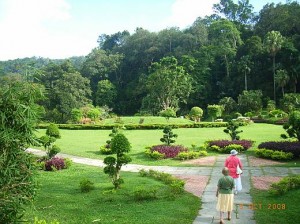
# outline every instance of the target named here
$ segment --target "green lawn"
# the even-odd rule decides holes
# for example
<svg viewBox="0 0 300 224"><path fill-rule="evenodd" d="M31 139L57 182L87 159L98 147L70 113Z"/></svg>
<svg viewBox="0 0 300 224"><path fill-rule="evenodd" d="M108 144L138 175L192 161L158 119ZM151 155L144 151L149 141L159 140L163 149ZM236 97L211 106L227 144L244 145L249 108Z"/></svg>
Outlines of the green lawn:
<svg viewBox="0 0 300 224"><path fill-rule="evenodd" d="M175 223L180 224L185 224L192 223L197 215L200 208L200 199L187 192L172 199L164 197L167 190L166 185L151 178L141 177L136 173L121 172L125 182L120 190L115 193L111 193L112 185L108 176L104 174L101 168L73 164L69 169L55 172L50 172L40 171L38 178L40 186L33 208L28 207L24 218L31 221L36 217L50 221L56 219L62 224L88 224L93 223L110 224L114 223L123 224L133 223L138 224L149 224L158 223L171 224ZM158 189L159 199L138 202L134 200L133 195L134 190L141 185L147 189L154 187ZM81 193L79 187L79 183L83 178L87 178L94 182L96 189L88 193Z"/></svg>
<svg viewBox="0 0 300 224"><path fill-rule="evenodd" d="M270 224L268 223L277 224L283 224L298 223L299 217L300 192L300 188L299 190L293 190L289 192L282 196L272 196L267 193L267 191L263 191L253 190L251 192L252 198L255 205L255 219L257 224Z"/></svg>
<svg viewBox="0 0 300 224"><path fill-rule="evenodd" d="M64 153L91 158L98 158L102 159L106 156L99 154L99 147L105 144L109 137L110 130L66 130L62 129L60 131L62 138L57 140L56 144L61 147L63 153ZM132 146L130 154L133 160L132 163L138 164L157 165L180 165L181 161L171 160L172 159L154 161L144 156L145 147L158 144L161 144L160 139L163 134L162 130L124 130L124 133L129 140ZM206 140L229 139L229 136L223 132L224 128L181 128L179 129L173 129L174 133L178 134L178 138L176 140L176 144L180 144L190 148L193 143L200 147ZM252 124L239 128L244 131L241 134L241 139L249 139L255 141L256 146L261 142L266 141L281 140L280 135L285 132L281 125L261 124ZM38 135L44 134L45 130L40 129Z"/></svg>

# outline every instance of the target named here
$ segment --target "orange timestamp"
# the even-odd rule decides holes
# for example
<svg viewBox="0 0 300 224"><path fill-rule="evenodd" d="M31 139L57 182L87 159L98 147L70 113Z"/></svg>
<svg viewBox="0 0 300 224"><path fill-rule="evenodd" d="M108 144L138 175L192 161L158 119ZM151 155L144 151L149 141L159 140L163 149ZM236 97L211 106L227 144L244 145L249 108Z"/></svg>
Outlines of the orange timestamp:
<svg viewBox="0 0 300 224"><path fill-rule="evenodd" d="M287 207L285 203L272 203L268 204L256 203L251 203L249 204L237 204L238 208L241 209L258 210L262 209L273 210L285 210Z"/></svg>

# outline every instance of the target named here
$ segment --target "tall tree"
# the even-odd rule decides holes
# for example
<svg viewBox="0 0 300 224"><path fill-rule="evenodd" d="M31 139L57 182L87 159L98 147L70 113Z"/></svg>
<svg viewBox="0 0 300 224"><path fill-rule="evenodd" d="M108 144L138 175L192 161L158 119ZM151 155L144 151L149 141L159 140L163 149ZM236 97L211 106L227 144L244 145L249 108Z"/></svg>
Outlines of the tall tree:
<svg viewBox="0 0 300 224"><path fill-rule="evenodd" d="M281 48L284 41L284 38L279 31L270 31L272 32L268 32L265 37L265 47L268 53L271 55L273 64L273 99L276 103L276 91L275 72L275 62L276 55Z"/></svg>
<svg viewBox="0 0 300 224"><path fill-rule="evenodd" d="M149 76L146 81L147 94L146 99L150 98L158 102L160 108L158 109L162 110L173 107L173 108L177 108L180 102L186 102L189 95L192 91L192 79L190 75L186 73L182 66L179 66L176 58L172 57L165 57L158 62L152 64L151 69L150 67L151 72Z"/></svg>

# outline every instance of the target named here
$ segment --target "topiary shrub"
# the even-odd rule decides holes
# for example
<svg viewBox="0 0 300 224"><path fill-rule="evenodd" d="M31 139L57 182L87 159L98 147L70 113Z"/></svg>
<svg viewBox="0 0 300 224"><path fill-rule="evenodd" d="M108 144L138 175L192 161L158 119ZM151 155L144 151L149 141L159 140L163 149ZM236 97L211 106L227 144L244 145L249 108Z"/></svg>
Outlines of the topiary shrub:
<svg viewBox="0 0 300 224"><path fill-rule="evenodd" d="M199 107L193 107L190 112L189 115L189 117L193 120L195 121L193 122L200 122L200 120L203 114L203 110Z"/></svg>
<svg viewBox="0 0 300 224"><path fill-rule="evenodd" d="M49 160L45 162L45 170L47 171L51 171L60 170L65 168L65 163L64 159L56 157L54 157Z"/></svg>
<svg viewBox="0 0 300 224"><path fill-rule="evenodd" d="M240 127L239 123L236 122L232 120L228 122L226 129L222 130L226 133L230 135L232 141L236 140L240 140L240 136L237 134L244 132L241 130L236 130Z"/></svg>
<svg viewBox="0 0 300 224"><path fill-rule="evenodd" d="M58 126L55 124L51 123L47 128L46 131L46 135L51 136L49 137L53 137L57 139L61 138L61 137Z"/></svg>
<svg viewBox="0 0 300 224"><path fill-rule="evenodd" d="M104 173L108 174L110 176L115 189L120 188L120 185L124 182L122 178L120 178L120 171L122 166L127 164L131 162L131 158L126 154L131 150L131 146L128 140L123 133L118 133L112 138L111 143L111 149L113 154L116 154L116 158L112 156L109 156L104 159L104 164L106 164L106 167L104 167Z"/></svg>
<svg viewBox="0 0 300 224"><path fill-rule="evenodd" d="M101 146L100 147L100 153L105 155L109 155L113 153L111 149L111 139L115 136L119 133L119 128L117 127L113 127L113 128L110 134L108 134L110 135L108 136L112 138L108 140L107 140L105 145Z"/></svg>
<svg viewBox="0 0 300 224"><path fill-rule="evenodd" d="M168 122L171 117L176 117L176 111L172 108L168 108L159 112L159 115L166 118L166 119Z"/></svg>
<svg viewBox="0 0 300 224"><path fill-rule="evenodd" d="M172 145L170 144L175 143L175 138L179 137L178 136L178 135L173 133L172 128L173 127L167 126L166 126L163 131L163 133L164 133L162 138L159 140L162 142L167 144L168 145Z"/></svg>

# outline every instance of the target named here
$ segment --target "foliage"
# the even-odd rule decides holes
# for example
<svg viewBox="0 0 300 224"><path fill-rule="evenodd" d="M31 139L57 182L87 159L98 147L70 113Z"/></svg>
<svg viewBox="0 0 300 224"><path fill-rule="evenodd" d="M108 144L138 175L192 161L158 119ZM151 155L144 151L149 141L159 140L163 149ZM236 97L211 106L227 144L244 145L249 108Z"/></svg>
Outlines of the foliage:
<svg viewBox="0 0 300 224"><path fill-rule="evenodd" d="M139 174L144 177L151 177L156 179L157 180L161 181L166 184L170 186L170 189L173 194L179 194L183 193L184 189L185 182L181 180L176 178L170 174L162 172L151 170L147 171L143 169L139 171Z"/></svg>
<svg viewBox="0 0 300 224"><path fill-rule="evenodd" d="M46 131L46 135L42 136L38 139L38 142L45 148L48 158L50 159L62 150L56 145L54 145L54 142L58 139L56 138L61 138L59 130L59 127L55 124L51 123L53 124L48 125Z"/></svg>
<svg viewBox="0 0 300 224"><path fill-rule="evenodd" d="M86 179L81 180L79 184L81 192L84 193L90 192L91 190L95 189L94 183L90 180L86 178Z"/></svg>
<svg viewBox="0 0 300 224"><path fill-rule="evenodd" d="M264 158L276 160L291 160L293 158L293 154L290 152L286 152L275 150L266 149L260 148L262 149L256 149L255 151L255 155L259 157Z"/></svg>
<svg viewBox="0 0 300 224"><path fill-rule="evenodd" d="M243 149L246 150L253 146L253 141L249 140L232 140L234 141L226 140L212 140L214 141L209 141L207 142L208 146L209 147L213 146L217 146L221 148L225 148L226 146L234 144L243 146Z"/></svg>
<svg viewBox="0 0 300 224"><path fill-rule="evenodd" d="M100 108L94 108L90 109L87 113L87 117L91 119L93 121L95 121L99 119L101 114L101 112Z"/></svg>
<svg viewBox="0 0 300 224"><path fill-rule="evenodd" d="M177 153L179 154L175 157L175 159L182 160L195 159L200 157L201 156L206 156L209 154L204 150L202 150L198 152L193 151L181 152Z"/></svg>
<svg viewBox="0 0 300 224"><path fill-rule="evenodd" d="M147 102L151 102L155 101L159 103L159 107L164 110L172 107L177 109L179 102L185 103L188 97L192 91L192 80L190 75L185 71L183 67L178 65L178 60L174 57L164 57L158 62L153 63L151 66L151 72L146 81L147 94L146 98L154 99ZM147 106L150 108L155 107L152 105Z"/></svg>
<svg viewBox="0 0 300 224"><path fill-rule="evenodd" d="M172 117L176 117L176 113L174 109L172 108L167 108L159 112L159 115L166 118L168 120Z"/></svg>
<svg viewBox="0 0 300 224"><path fill-rule="evenodd" d="M178 135L173 133L172 128L171 126L165 126L164 131L163 129L163 133L164 133L162 138L159 140L169 146L173 143L175 143L175 139L173 139L178 137Z"/></svg>
<svg viewBox="0 0 300 224"><path fill-rule="evenodd" d="M189 114L190 118L194 120L196 122L200 122L200 120L203 114L203 110L199 107L194 107L190 110Z"/></svg>
<svg viewBox="0 0 300 224"><path fill-rule="evenodd" d="M96 96L96 105L101 106L105 106L114 107L115 104L114 103L115 100L117 95L117 91L115 86L110 80L104 79L106 80L101 80L98 82Z"/></svg>
<svg viewBox="0 0 300 224"><path fill-rule="evenodd" d="M272 150L281 151L288 153L289 152L293 154L295 158L298 158L300 155L300 143L299 141L295 142L283 141L271 141L267 142L263 142L258 145L258 148L261 149L268 149Z"/></svg>
<svg viewBox="0 0 300 224"><path fill-rule="evenodd" d="M221 116L222 114L222 110L223 108L219 105L208 105L207 108L208 115L211 117L212 121L216 120L214 119Z"/></svg>
<svg viewBox="0 0 300 224"><path fill-rule="evenodd" d="M168 145L155 145L157 146L152 146L150 150L151 150L151 153L156 152L154 151L159 152L159 153L164 155L164 158L173 158L177 156L180 152L184 152L188 151L188 149L182 146L178 145L174 146Z"/></svg>
<svg viewBox="0 0 300 224"><path fill-rule="evenodd" d="M236 130L240 127L239 123L232 120L228 122L227 128L223 130L226 133L230 135L232 141L236 140L240 140L240 136L237 134L244 132L241 130Z"/></svg>
<svg viewBox="0 0 300 224"><path fill-rule="evenodd" d="M237 111L237 104L235 100L231 97L226 97L222 98L219 102L218 105L222 106L223 109L225 114L230 114L236 111Z"/></svg>
<svg viewBox="0 0 300 224"><path fill-rule="evenodd" d="M39 118L40 112L40 107L35 103L43 97L41 86L30 83L25 83L16 81L5 84L1 83L0 86L0 116L1 120L0 127L0 168L0 223L18 223L22 217L24 205L30 203L35 196L36 186L34 175L36 168L33 163L33 157L30 155L23 151L31 144L35 144L35 135L34 137L35 126Z"/></svg>
<svg viewBox="0 0 300 224"><path fill-rule="evenodd" d="M125 135L121 133L118 133L112 138L111 143L111 150L113 154L116 154L116 158L112 156L109 156L104 159L104 164L106 164L106 166L104 169L104 173L108 174L110 176L115 189L120 188L120 186L124 181L120 177L120 171L122 166L127 164L131 162L131 158L126 154L131 150L131 146L128 140L125 136Z"/></svg>
<svg viewBox="0 0 300 224"><path fill-rule="evenodd" d="M58 126L55 124L51 123L51 125L50 123L46 130L46 135L52 137L56 138L57 139L61 138L61 137Z"/></svg>
<svg viewBox="0 0 300 224"><path fill-rule="evenodd" d="M112 138L116 136L119 132L119 128L115 127L114 126L110 134L109 133L109 137L111 137L111 139L107 140L105 145L101 146L100 147L100 153L103 154L108 155L106 154L111 154L113 153L111 149L111 142Z"/></svg>
<svg viewBox="0 0 300 224"><path fill-rule="evenodd" d="M75 108L71 110L71 120L75 123L79 123L79 122L81 119L83 115L80 109Z"/></svg>
<svg viewBox="0 0 300 224"><path fill-rule="evenodd" d="M151 151L151 149L147 149L145 152L146 155L151 158L157 160L164 159L165 155L164 153L161 153L157 151Z"/></svg>
<svg viewBox="0 0 300 224"><path fill-rule="evenodd" d="M284 111L289 113L295 110L299 110L300 108L300 94L298 93L291 93L287 94L284 94L284 96L282 100L281 101L281 107L282 107Z"/></svg>
<svg viewBox="0 0 300 224"><path fill-rule="evenodd" d="M269 190L269 193L276 196L286 194L288 191L300 189L300 175L294 175L296 176L291 176L285 177L278 182L276 183L271 184L271 186Z"/></svg>
<svg viewBox="0 0 300 224"><path fill-rule="evenodd" d="M65 162L63 158L56 157L52 157L52 158L46 161L45 164L45 170L48 171L53 171L60 170L65 168Z"/></svg>
<svg viewBox="0 0 300 224"><path fill-rule="evenodd" d="M251 90L247 91L243 91L243 93L238 96L238 103L239 111L243 113L250 111L258 112L259 111L262 109L262 97L263 95L261 90Z"/></svg>
<svg viewBox="0 0 300 224"><path fill-rule="evenodd" d="M283 127L286 131L288 135L284 134L281 135L281 137L285 139L288 138L296 138L299 142L300 140L300 111L295 111L290 114L290 115L287 123L283 125Z"/></svg>

